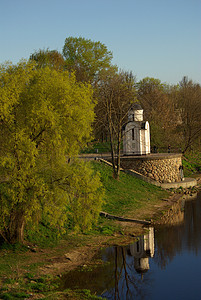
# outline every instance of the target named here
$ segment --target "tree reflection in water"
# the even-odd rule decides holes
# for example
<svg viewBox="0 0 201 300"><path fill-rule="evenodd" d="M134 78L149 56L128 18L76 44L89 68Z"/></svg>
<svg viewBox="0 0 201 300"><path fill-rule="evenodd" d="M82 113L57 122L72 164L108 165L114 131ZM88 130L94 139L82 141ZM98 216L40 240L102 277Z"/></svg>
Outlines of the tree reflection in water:
<svg viewBox="0 0 201 300"><path fill-rule="evenodd" d="M145 298L146 290L142 287L146 284L150 285L150 279L148 275L146 278L143 278L143 274L149 270L149 258L154 256L154 228L149 226L147 234L143 235L138 238L136 242L126 247L118 247L118 246L114 248L115 254L114 267L113 265L114 273L114 289L109 289L101 294L108 299L113 299L118 300L127 299L127 300L136 298L140 297L142 300L144 296ZM113 277L111 273L111 278Z"/></svg>
<svg viewBox="0 0 201 300"><path fill-rule="evenodd" d="M189 197L184 202L180 202L174 205L165 217L162 225L155 227L157 234L156 244L157 250L157 257L154 259L161 268L165 268L173 259L177 254L182 252L186 250L195 252L197 254L201 249L201 219L200 215L201 209L201 193L193 197L195 198Z"/></svg>

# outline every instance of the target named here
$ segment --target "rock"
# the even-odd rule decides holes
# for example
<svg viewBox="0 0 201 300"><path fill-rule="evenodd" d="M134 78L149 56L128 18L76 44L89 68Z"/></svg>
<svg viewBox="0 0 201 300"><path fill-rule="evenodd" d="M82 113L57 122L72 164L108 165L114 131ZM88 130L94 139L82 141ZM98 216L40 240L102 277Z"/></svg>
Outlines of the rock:
<svg viewBox="0 0 201 300"><path fill-rule="evenodd" d="M156 175L154 175L154 179L157 181L159 181L159 177Z"/></svg>

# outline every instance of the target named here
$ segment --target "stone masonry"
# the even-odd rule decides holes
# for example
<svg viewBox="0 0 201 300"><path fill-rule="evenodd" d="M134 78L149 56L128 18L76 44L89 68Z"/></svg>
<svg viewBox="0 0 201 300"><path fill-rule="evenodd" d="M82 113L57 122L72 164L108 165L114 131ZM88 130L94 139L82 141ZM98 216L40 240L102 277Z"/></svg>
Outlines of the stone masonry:
<svg viewBox="0 0 201 300"><path fill-rule="evenodd" d="M131 169L149 178L161 183L168 183L181 181L180 173L179 168L182 164L182 154L172 154L168 153L166 154L152 154L144 156L125 156L121 157L121 167L125 169Z"/></svg>

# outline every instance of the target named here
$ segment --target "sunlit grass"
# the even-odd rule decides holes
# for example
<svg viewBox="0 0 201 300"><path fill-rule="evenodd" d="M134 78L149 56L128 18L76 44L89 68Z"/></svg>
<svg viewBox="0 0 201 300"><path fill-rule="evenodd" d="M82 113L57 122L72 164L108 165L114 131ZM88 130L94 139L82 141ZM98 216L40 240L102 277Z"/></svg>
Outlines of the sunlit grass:
<svg viewBox="0 0 201 300"><path fill-rule="evenodd" d="M112 168L111 167L99 162L91 162L93 168L101 174L101 180L105 188L105 203L102 209L108 213L123 215L127 213L136 209L142 208L147 205L162 198L167 196L168 193L160 188L145 182L122 172L121 171L120 178L118 181L113 178Z"/></svg>

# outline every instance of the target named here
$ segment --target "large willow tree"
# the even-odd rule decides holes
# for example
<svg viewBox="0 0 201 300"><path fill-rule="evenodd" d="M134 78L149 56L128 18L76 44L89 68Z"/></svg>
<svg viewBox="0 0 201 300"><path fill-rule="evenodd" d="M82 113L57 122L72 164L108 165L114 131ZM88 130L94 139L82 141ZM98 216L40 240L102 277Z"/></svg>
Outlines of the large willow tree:
<svg viewBox="0 0 201 300"><path fill-rule="evenodd" d="M92 90L90 85L78 84L73 76L66 72L53 70L47 67L39 69L32 63L21 62L17 65L7 64L0 66L0 192L0 235L9 242L23 241L25 225L29 222L36 224L41 218L45 218L48 223L62 230L69 214L76 223L76 227L83 229L88 229L93 221L97 216L101 203L101 185L97 176L84 164L68 158L74 157L91 137L91 125L94 119L94 105L92 99ZM83 214L82 219L76 219L81 210Z"/></svg>

